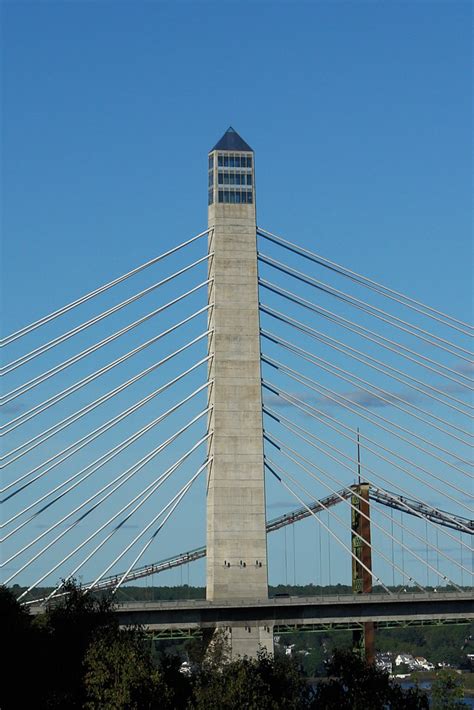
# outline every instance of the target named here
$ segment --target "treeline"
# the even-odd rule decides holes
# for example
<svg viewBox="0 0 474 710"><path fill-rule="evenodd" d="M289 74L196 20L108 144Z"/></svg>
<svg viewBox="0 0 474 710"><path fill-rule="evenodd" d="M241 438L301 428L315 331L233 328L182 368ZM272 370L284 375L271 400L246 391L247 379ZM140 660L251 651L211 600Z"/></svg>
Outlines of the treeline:
<svg viewBox="0 0 474 710"><path fill-rule="evenodd" d="M185 584L174 586L159 586L147 585L133 586L129 585L119 588L116 594L116 600L121 601L134 600L139 601L189 599L204 599L206 594L205 586L190 586ZM352 594L352 589L350 585L337 584L333 585L316 585L312 584L300 585L285 585L281 584L276 586L269 586L269 596L272 597L283 594L287 594L291 596L308 596L341 595ZM45 597L55 589L51 587L38 587L29 592L28 599L37 599ZM16 597L26 589L18 585L13 585L12 590ZM406 586L402 589L407 593L419 593L419 588ZM447 586L435 588L440 592L456 591L454 587ZM373 593L384 593L385 591L382 587L374 586ZM398 594L402 591L400 587L389 587L390 591ZM435 591L434 587L426 587L426 591ZM470 591L471 587L465 587L465 591Z"/></svg>
<svg viewBox="0 0 474 710"><path fill-rule="evenodd" d="M166 654L157 655L142 629L119 629L110 598L89 595L70 582L67 586L67 595L40 615L33 617L19 605L11 591L0 586L0 609L3 649L2 680L0 687L0 707L4 710L23 708L74 708L129 710L246 710L323 710L336 707L340 710L428 709L428 701L425 694L417 688L406 690L389 680L388 675L366 664L352 652L336 651L326 666L326 680L310 685L295 660L278 653L273 657L263 654L257 659L241 659L229 661L225 637L218 635L207 649L200 641L191 641L185 657L190 660L189 673L183 674L181 666L183 657Z"/></svg>

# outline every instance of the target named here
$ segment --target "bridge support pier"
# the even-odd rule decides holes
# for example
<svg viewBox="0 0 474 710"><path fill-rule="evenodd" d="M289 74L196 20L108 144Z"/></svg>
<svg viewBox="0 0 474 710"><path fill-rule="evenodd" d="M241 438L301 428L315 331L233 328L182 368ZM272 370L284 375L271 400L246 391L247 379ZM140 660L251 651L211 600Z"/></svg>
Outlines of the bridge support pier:
<svg viewBox="0 0 474 710"><path fill-rule="evenodd" d="M369 483L360 483L351 487L355 493L351 496L351 534L353 555L352 560L352 592L358 594L372 592L372 578L371 573L372 569L371 546L370 508L369 499ZM375 627L373 622L364 622L361 629L353 632L353 648L357 651L370 663L375 662Z"/></svg>
<svg viewBox="0 0 474 710"><path fill-rule="evenodd" d="M219 625L213 630L208 630L203 635L203 640L207 647L207 655L217 665L234 660L240 657L246 657L253 658L257 656L259 649L273 654L273 625L257 625L249 621L246 625Z"/></svg>

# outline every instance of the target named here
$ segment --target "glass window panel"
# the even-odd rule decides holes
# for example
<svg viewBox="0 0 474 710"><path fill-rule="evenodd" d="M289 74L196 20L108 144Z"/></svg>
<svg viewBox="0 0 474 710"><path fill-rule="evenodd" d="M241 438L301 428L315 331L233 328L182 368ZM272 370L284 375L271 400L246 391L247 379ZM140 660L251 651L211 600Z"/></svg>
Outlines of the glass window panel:
<svg viewBox="0 0 474 710"><path fill-rule="evenodd" d="M247 191L247 201L250 205L253 201L252 197L252 193L251 191Z"/></svg>
<svg viewBox="0 0 474 710"><path fill-rule="evenodd" d="M223 175L224 174L220 173L218 175L218 184L221 185L223 184Z"/></svg>
<svg viewBox="0 0 474 710"><path fill-rule="evenodd" d="M252 167L252 158L253 157L249 156L247 158L247 167L250 168Z"/></svg>
<svg viewBox="0 0 474 710"><path fill-rule="evenodd" d="M236 155L234 159L235 165L235 167L240 167L241 163L241 157Z"/></svg>
<svg viewBox="0 0 474 710"><path fill-rule="evenodd" d="M241 201L241 194L240 192L236 192L236 203L240 203Z"/></svg>
<svg viewBox="0 0 474 710"><path fill-rule="evenodd" d="M230 191L230 203L235 203L236 201L236 195L235 191Z"/></svg>
<svg viewBox="0 0 474 710"><path fill-rule="evenodd" d="M218 155L218 165L221 166L223 165L223 157L222 155Z"/></svg>
<svg viewBox="0 0 474 710"><path fill-rule="evenodd" d="M208 203L209 205L213 203L213 191L212 189L208 191Z"/></svg>
<svg viewBox="0 0 474 710"><path fill-rule="evenodd" d="M229 156L229 167L234 167L234 156Z"/></svg>
<svg viewBox="0 0 474 710"><path fill-rule="evenodd" d="M227 167L229 165L229 161L228 156L223 156L223 163L224 167Z"/></svg>
<svg viewBox="0 0 474 710"><path fill-rule="evenodd" d="M209 169L212 169L214 165L214 158L212 154L210 157L209 155Z"/></svg>
<svg viewBox="0 0 474 710"><path fill-rule="evenodd" d="M245 191L241 193L241 201L242 203L246 203L247 201L246 196L247 198L247 194Z"/></svg>
<svg viewBox="0 0 474 710"><path fill-rule="evenodd" d="M226 190L224 192L224 202L229 202L229 192L230 191Z"/></svg>
<svg viewBox="0 0 474 710"><path fill-rule="evenodd" d="M213 170L211 170L210 172L209 170L209 174L208 183L209 187L212 187L213 185Z"/></svg>
<svg viewBox="0 0 474 710"><path fill-rule="evenodd" d="M247 185L252 185L252 176L253 175L249 174L245 177L247 177Z"/></svg>
<svg viewBox="0 0 474 710"><path fill-rule="evenodd" d="M221 190L219 190L218 195L218 200L221 204L224 200L223 191Z"/></svg>

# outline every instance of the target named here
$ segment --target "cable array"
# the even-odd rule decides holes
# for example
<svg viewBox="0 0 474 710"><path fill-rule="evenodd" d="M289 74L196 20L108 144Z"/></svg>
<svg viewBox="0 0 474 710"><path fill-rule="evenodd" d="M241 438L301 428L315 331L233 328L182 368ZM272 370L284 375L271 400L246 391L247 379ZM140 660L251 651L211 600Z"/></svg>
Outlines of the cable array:
<svg viewBox="0 0 474 710"><path fill-rule="evenodd" d="M401 586L413 585L421 591L429 586L420 576L461 591L463 578L473 574L466 561L474 528L472 517L472 454L473 436L471 394L474 390L472 340L474 328L462 320L323 257L287 239L258 228L261 247L272 251L258 251L259 269L264 429L266 468L293 498L306 505L328 493L349 510L349 515L339 516L333 507L327 507L327 521L318 511L310 515L341 552L332 554L354 556L345 542L347 535L358 536L350 524L359 498L357 479L370 487L372 540L363 542L372 552L373 568L364 571L387 592L388 579L399 579ZM316 270L323 269L330 279L320 279ZM311 479L311 490L305 487L301 478ZM392 516L395 509L401 514L399 519ZM445 512L446 502L453 512ZM464 509L469 517L458 514Z"/></svg>
<svg viewBox="0 0 474 710"><path fill-rule="evenodd" d="M0 427L0 434L7 441L0 463L3 470L1 542L4 553L0 565L6 583L28 581L20 599L25 600L40 585L53 581L55 586L47 598L57 596L66 581L83 570L98 583L124 559L128 570L117 579L116 589L153 546L164 525L170 526L202 471L210 464L210 457L202 458L211 435L206 425L211 409L207 403L207 392L212 383L207 374L212 357L205 346L212 333L207 318L214 304L203 305L209 284L208 263L212 253L187 258L183 267L166 267L177 262L166 258L194 252L210 230L205 231L4 338L3 348L15 344L16 353L0 372L13 383L0 400L14 415ZM153 266L162 270L149 286L142 283L124 297L119 292L132 277L144 279ZM122 542L128 527L140 527L139 533ZM18 347L31 334L37 342L18 351ZM80 307L88 302L89 316L80 318ZM58 364L46 368L40 364L46 356ZM12 408L20 398L27 402L17 412ZM55 332L38 342L54 323ZM106 293L109 300L105 308L98 304ZM151 298L154 307L145 309ZM74 311L76 324L69 322ZM96 314L89 313L95 303ZM58 323L64 327L58 335Z"/></svg>
<svg viewBox="0 0 474 710"><path fill-rule="evenodd" d="M267 532L284 529L300 520L317 521L320 549L323 531L327 538L325 555L330 583L341 558L359 566L387 595L410 584L425 593L431 581L460 591L472 571L466 562L472 550L472 420L474 383L471 344L474 328L466 322L260 228L257 235L271 253L259 252L260 329L263 405L264 469L299 507L268 523ZM86 589L117 589L130 581L204 557L204 547L154 564L156 542L167 545L161 529L176 526L176 511L195 503L201 474L212 465L209 390L214 385L212 361L212 303L202 304L213 288L208 268L212 254L195 254L207 230L5 337L0 344L10 355L0 374L7 378L8 388L0 400L11 418L0 426L0 435L7 442L0 463L4 476L1 489L4 584L19 581L26 586L20 597L24 602L42 583L51 585L46 601L62 594L65 583L82 571L87 577ZM373 537L365 540L352 522L356 514L370 524ZM371 552L373 564L367 564L354 551L360 543ZM147 279L153 266L164 270L130 291L133 278ZM293 577L296 582L297 545L293 534ZM360 483L368 485L368 500L361 495ZM370 516L360 506L370 499ZM324 269L327 279L320 279L317 270Z"/></svg>

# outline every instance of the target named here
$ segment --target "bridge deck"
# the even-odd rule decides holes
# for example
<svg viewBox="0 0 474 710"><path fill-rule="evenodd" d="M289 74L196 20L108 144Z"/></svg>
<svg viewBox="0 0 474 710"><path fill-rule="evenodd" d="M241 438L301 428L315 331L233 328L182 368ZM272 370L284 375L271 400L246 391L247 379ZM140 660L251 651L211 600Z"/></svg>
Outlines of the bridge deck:
<svg viewBox="0 0 474 710"><path fill-rule="evenodd" d="M371 621L378 622L409 620L431 620L438 619L458 621L474 620L474 598L471 592L459 593L402 594L390 596L384 594L356 595L340 595L320 597L293 597L256 600L240 600L229 602L213 602L204 600L153 602L129 602L119 605L117 612L121 626L141 624L150 629L209 628L219 625L245 626L254 622L269 626L289 624L301 625L318 623L357 622Z"/></svg>

